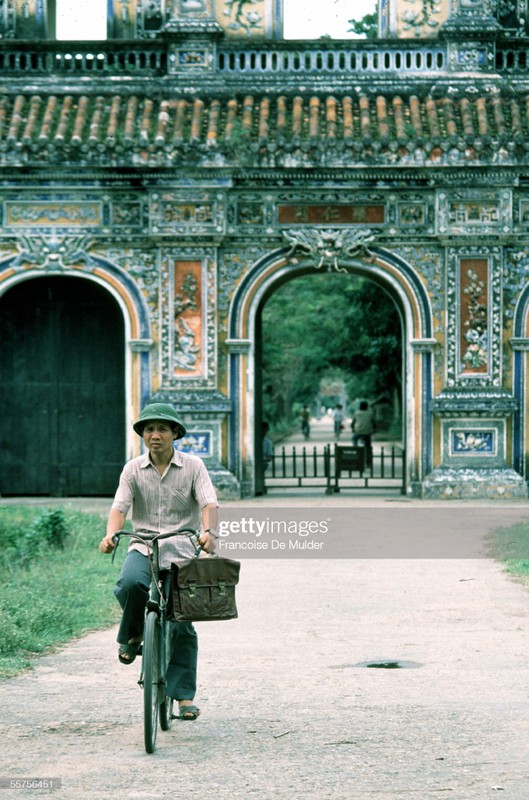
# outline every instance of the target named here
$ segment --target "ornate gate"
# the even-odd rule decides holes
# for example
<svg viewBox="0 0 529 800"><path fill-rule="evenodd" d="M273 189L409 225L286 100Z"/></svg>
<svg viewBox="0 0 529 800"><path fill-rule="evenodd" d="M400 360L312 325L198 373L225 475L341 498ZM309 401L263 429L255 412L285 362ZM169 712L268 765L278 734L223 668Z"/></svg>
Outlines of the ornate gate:
<svg viewBox="0 0 529 800"><path fill-rule="evenodd" d="M47 277L21 282L7 291L1 300L0 331L3 353L0 371L0 404L4 417L1 436L0 492L4 495L105 495L113 493L125 458L124 337L122 318L116 302L103 288L89 281L62 277Z"/></svg>

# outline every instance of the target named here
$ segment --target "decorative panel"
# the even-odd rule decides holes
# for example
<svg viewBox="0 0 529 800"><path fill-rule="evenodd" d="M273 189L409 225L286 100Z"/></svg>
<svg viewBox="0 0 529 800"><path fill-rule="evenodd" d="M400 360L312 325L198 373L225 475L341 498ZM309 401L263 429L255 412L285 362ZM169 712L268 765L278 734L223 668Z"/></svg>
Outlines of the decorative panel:
<svg viewBox="0 0 529 800"><path fill-rule="evenodd" d="M214 47L211 43L205 42L188 42L184 41L175 45L171 45L169 49L169 65L168 70L170 74L176 74L180 72L184 72L188 73L194 71L202 72L206 69L214 66L215 52Z"/></svg>
<svg viewBox="0 0 529 800"><path fill-rule="evenodd" d="M175 449L184 452L193 454L203 458L207 457L211 457L212 453L213 436L211 430L195 430L186 432L186 436L179 440L175 441Z"/></svg>
<svg viewBox="0 0 529 800"><path fill-rule="evenodd" d="M368 226L386 231L393 237L398 236L406 239L415 234L433 234L435 227L435 201L433 192L404 192L397 194L371 193L368 198L363 194L343 191L312 191L308 189L303 193L291 192L259 193L257 186L254 192L243 191L230 194L227 210L227 232L247 236L264 236L275 234L280 226L290 227L296 225L306 225L328 227Z"/></svg>
<svg viewBox="0 0 529 800"><path fill-rule="evenodd" d="M153 233L162 234L181 234L185 236L220 233L224 231L224 196L205 191L196 193L192 195L171 191L166 191L159 193L152 193L150 200L150 225Z"/></svg>
<svg viewBox="0 0 529 800"><path fill-rule="evenodd" d="M131 39L136 37L136 0L109 0L108 34L109 38L122 39Z"/></svg>
<svg viewBox="0 0 529 800"><path fill-rule="evenodd" d="M490 367L489 329L489 259L461 258L459 266L459 354L460 374L465 376L481 374L488 374Z"/></svg>
<svg viewBox="0 0 529 800"><path fill-rule="evenodd" d="M427 207L424 203L416 202L412 203L402 202L397 203L397 211L398 217L397 222L400 227L416 226L423 226L426 222Z"/></svg>
<svg viewBox="0 0 529 800"><path fill-rule="evenodd" d="M447 467L459 467L468 469L481 468L500 468L505 464L506 438L506 425L505 420L484 418L478 422L470 419L442 420L442 436L443 464Z"/></svg>
<svg viewBox="0 0 529 800"><path fill-rule="evenodd" d="M203 314L204 310L203 301L203 266L201 261L175 261L174 265L173 284L174 289L173 302L174 338L172 351L173 359L173 374L177 377L193 377L202 376L204 372L204 335Z"/></svg>
<svg viewBox="0 0 529 800"><path fill-rule="evenodd" d="M178 451L192 454L198 456L211 464L221 460L221 423L216 414L208 414L202 406L207 400L199 400L197 395L192 403L193 409L190 414L184 414L187 430L186 435L181 439L175 441L174 446ZM182 394L179 393L177 402L181 410L182 407Z"/></svg>
<svg viewBox="0 0 529 800"><path fill-rule="evenodd" d="M175 387L185 381L186 387L214 387L216 378L216 350L215 301L216 293L215 264L212 253L207 254L202 248L177 248L163 251L161 265L161 380L164 388Z"/></svg>
<svg viewBox="0 0 529 800"><path fill-rule="evenodd" d="M440 193L438 197L438 229L440 233L447 233L476 236L492 233L497 234L510 232L512 228L512 194L510 190L499 191L467 190L450 192L450 194Z"/></svg>
<svg viewBox="0 0 529 800"><path fill-rule="evenodd" d="M278 221L280 225L287 224L334 225L375 224L379 225L385 222L385 205L309 205L278 205Z"/></svg>
<svg viewBox="0 0 529 800"><path fill-rule="evenodd" d="M431 0L380 0L380 22L381 36L391 35L400 38L420 38L437 37L441 27L448 17L449 3L438 3Z"/></svg>
<svg viewBox="0 0 529 800"><path fill-rule="evenodd" d="M24 191L16 193L6 191L4 196L0 195L0 223L4 229L33 234L40 232L54 234L78 233L80 229L89 229L96 234L108 234L113 228L117 234L127 234L136 238L148 233L146 203L142 195L131 191L127 192L120 191L105 193L95 190L70 192L64 191Z"/></svg>
<svg viewBox="0 0 529 800"><path fill-rule="evenodd" d="M164 0L139 0L137 7L137 12L138 16L137 23L137 36L146 38L155 36L163 30L165 20L164 9Z"/></svg>
<svg viewBox="0 0 529 800"><path fill-rule="evenodd" d="M213 11L213 0L167 0L166 5L168 19L172 19L177 20L189 18L196 19L200 19L211 18Z"/></svg>
<svg viewBox="0 0 529 800"><path fill-rule="evenodd" d="M456 42L450 42L448 51L449 61L452 68L461 71L485 70L493 63L494 57L494 48L492 43L483 42L479 44L473 42L469 44Z"/></svg>
<svg viewBox="0 0 529 800"><path fill-rule="evenodd" d="M4 223L6 227L19 228L44 228L65 229L83 227L96 227L102 224L103 217L102 210L102 202L76 202L71 200L59 201L34 201L18 200L4 202Z"/></svg>
<svg viewBox="0 0 529 800"><path fill-rule="evenodd" d="M447 386L501 386L501 364L502 330L501 307L501 250L497 247L477 247L461 249L451 248L447 249L447 307L448 319L446 340L447 354Z"/></svg>
<svg viewBox="0 0 529 800"><path fill-rule="evenodd" d="M451 456L458 455L464 455L468 456L477 455L484 455L496 456L498 447L497 440L497 429L467 429L455 426L449 429L449 453Z"/></svg>
<svg viewBox="0 0 529 800"><path fill-rule="evenodd" d="M15 37L16 15L16 10L12 1L13 0L0 0L0 37L3 39L11 39Z"/></svg>
<svg viewBox="0 0 529 800"><path fill-rule="evenodd" d="M46 0L15 0L16 6L16 39L45 39L47 34L46 13Z"/></svg>
<svg viewBox="0 0 529 800"><path fill-rule="evenodd" d="M216 19L228 35L239 37L257 37L282 38L282 0L216 0Z"/></svg>

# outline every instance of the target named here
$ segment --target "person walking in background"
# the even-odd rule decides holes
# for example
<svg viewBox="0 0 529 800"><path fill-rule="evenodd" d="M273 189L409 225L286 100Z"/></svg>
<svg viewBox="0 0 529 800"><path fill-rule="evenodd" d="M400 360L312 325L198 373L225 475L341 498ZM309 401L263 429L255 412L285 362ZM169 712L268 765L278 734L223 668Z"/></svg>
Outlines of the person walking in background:
<svg viewBox="0 0 529 800"><path fill-rule="evenodd" d="M306 440L308 440L310 436L310 412L308 406L305 405L302 410L300 415L301 421L301 430Z"/></svg>
<svg viewBox="0 0 529 800"><path fill-rule="evenodd" d="M164 403L156 403L146 406L132 428L142 438L148 452L129 461L123 469L107 523L107 531L98 548L105 554L114 551L113 534L124 527L128 511L131 507L133 531L152 534L167 533L186 527L196 530L204 550L211 554L215 548L218 503L215 490L204 463L197 456L177 451L172 443L187 433L172 406ZM151 576L147 545L132 540L114 591L123 611L117 639L119 645L118 658L121 663L130 665L139 653L143 636L144 610L148 599ZM193 623L175 621L172 625L172 652L166 677L167 695L178 701L181 720L195 720L200 714L199 708L193 704L196 688L197 656L197 636ZM160 542L159 555L161 569L168 575L173 561L195 556L195 549L186 535L176 535Z"/></svg>
<svg viewBox="0 0 529 800"><path fill-rule="evenodd" d="M334 432L335 439L339 440L341 433L343 429L343 423L344 419L343 408L342 404L336 404L333 412Z"/></svg>
<svg viewBox="0 0 529 800"><path fill-rule="evenodd" d="M356 446L362 443L365 448L366 460L366 465L371 467L372 459L372 449L371 438L376 428L375 420L373 410L369 408L367 401L361 401L357 410L353 413L351 421L352 437L352 445Z"/></svg>
<svg viewBox="0 0 529 800"><path fill-rule="evenodd" d="M268 435L269 429L269 423L263 420L262 427L262 450L263 472L266 472L267 469L272 460L273 456L273 444L271 440Z"/></svg>

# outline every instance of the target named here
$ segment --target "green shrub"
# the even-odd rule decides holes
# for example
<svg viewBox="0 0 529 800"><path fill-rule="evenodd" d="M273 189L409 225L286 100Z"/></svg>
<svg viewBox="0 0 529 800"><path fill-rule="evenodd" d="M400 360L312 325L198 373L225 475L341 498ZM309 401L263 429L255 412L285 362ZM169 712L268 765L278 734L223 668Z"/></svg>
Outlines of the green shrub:
<svg viewBox="0 0 529 800"><path fill-rule="evenodd" d="M0 675L10 675L30 665L34 655L89 631L108 627L119 619L120 610L112 591L126 548L119 555L114 563L97 549L106 525L101 517L61 508L43 513L39 509L23 510L19 507L3 506L0 510L0 553L4 543L10 548L10 557L0 562ZM27 558L24 548L30 541L34 547L31 558Z"/></svg>
<svg viewBox="0 0 529 800"><path fill-rule="evenodd" d="M490 542L492 555L497 559L504 562L506 569L509 573L518 577L524 582L529 582L529 524L519 523L511 527L498 529L490 536Z"/></svg>
<svg viewBox="0 0 529 800"><path fill-rule="evenodd" d="M34 521L20 539L20 559L23 565L37 557L42 555L46 548L52 548L63 549L69 532L65 517L64 508L48 509L48 510Z"/></svg>

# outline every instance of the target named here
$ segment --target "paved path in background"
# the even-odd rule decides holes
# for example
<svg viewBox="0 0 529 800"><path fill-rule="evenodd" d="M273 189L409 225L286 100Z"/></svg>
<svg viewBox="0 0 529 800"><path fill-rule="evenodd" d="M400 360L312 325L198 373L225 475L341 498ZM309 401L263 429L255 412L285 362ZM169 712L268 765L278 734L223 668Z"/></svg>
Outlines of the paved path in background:
<svg viewBox="0 0 529 800"><path fill-rule="evenodd" d="M294 445L298 448L305 446L311 450L314 446L319 451L323 451L325 445L328 444L338 443L342 445L348 445L352 443L352 435L350 425L351 421L350 417L344 420L345 430L341 432L339 439L334 436L334 427L332 418L327 415L319 419L312 418L310 425L310 438L306 440L300 429L295 431L291 434L280 441L276 446L279 448L284 447L290 450ZM379 451L381 447L389 448L394 445L398 445L398 441L384 439L381 434L374 433L373 444L375 451Z"/></svg>
<svg viewBox="0 0 529 800"><path fill-rule="evenodd" d="M169 733L160 733L157 754L149 756L143 752L141 691L136 684L138 666L122 667L116 659L115 630L93 633L36 662L34 671L0 684L1 777L61 777L63 789L55 795L70 800L142 799L289 800L491 800L527 800L529 796L529 591L508 578L497 563L487 559L248 559L243 559L237 621L198 624L200 644L198 701L204 714L196 723L176 723ZM350 533L383 529L411 537L440 537L459 520L461 535L480 539L494 527L513 524L527 516L525 504L445 504L318 498L297 500L309 516L325 502L328 508L350 509ZM241 507L265 512L282 506L287 516L292 500L261 498ZM362 662L400 661L407 669L362 668ZM71 504L106 512L110 501L78 501ZM19 798L46 794L0 788L0 795Z"/></svg>

